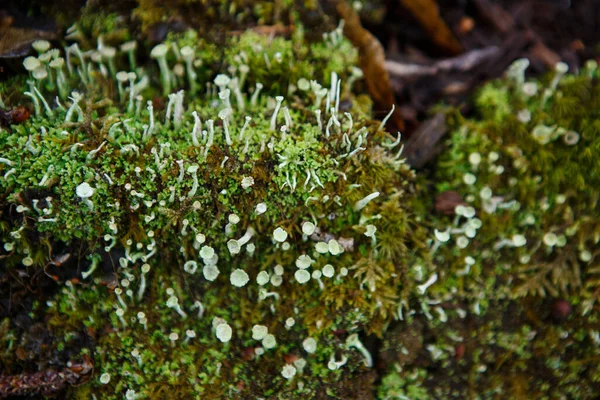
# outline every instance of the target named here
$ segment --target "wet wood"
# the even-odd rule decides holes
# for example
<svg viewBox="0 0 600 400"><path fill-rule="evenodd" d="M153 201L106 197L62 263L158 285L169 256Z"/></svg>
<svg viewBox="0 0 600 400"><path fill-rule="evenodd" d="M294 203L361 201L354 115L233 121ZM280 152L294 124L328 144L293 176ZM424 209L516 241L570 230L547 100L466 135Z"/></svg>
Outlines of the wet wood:
<svg viewBox="0 0 600 400"><path fill-rule="evenodd" d="M433 160L442 149L441 142L448 129L446 123L444 113L439 113L422 123L409 139L406 144L403 153L406 158L408 164L415 168L422 168L428 163Z"/></svg>
<svg viewBox="0 0 600 400"><path fill-rule="evenodd" d="M511 14L504 10L500 5L489 0L474 0L474 3L479 14L483 20L489 23L497 30L502 33L507 34L515 28L515 22Z"/></svg>

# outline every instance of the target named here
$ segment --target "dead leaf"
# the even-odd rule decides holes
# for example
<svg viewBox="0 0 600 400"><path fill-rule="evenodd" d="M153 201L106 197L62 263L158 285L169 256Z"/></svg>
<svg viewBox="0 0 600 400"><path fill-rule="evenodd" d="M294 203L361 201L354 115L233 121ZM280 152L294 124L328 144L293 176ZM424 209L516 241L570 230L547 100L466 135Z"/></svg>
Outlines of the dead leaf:
<svg viewBox="0 0 600 400"><path fill-rule="evenodd" d="M367 30L362 27L359 16L353 8L344 0L332 0L341 18L345 19L344 32L345 36L358 48L361 68L364 74L366 84L370 94L379 110L391 110L395 103L395 99L388 74L385 65L385 53L383 48L379 41ZM398 130L403 130L405 125L397 106L390 120Z"/></svg>
<svg viewBox="0 0 600 400"><path fill-rule="evenodd" d="M439 13L439 7L435 0L400 0L400 3L418 20L420 25L426 32L431 40L442 49L449 54L454 55L460 54L463 50L461 45L447 25L441 17Z"/></svg>

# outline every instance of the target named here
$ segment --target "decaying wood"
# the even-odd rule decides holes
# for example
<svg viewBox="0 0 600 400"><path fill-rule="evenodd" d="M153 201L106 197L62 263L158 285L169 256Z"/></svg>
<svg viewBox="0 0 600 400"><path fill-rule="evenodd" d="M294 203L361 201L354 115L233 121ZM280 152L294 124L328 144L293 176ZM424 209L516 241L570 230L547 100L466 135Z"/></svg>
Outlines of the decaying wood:
<svg viewBox="0 0 600 400"><path fill-rule="evenodd" d="M438 5L435 0L400 0L400 3L414 16L433 42L448 54L455 55L462 53L463 49L461 45L455 37L451 30L440 16Z"/></svg>
<svg viewBox="0 0 600 400"><path fill-rule="evenodd" d="M475 49L459 56L442 60L436 63L437 68L442 71L457 71L464 72L469 71L483 62L498 57L500 53L500 48L496 46L490 46L480 49Z"/></svg>
<svg viewBox="0 0 600 400"><path fill-rule="evenodd" d="M530 48L531 55L539 60L544 63L544 65L550 69L553 69L556 64L561 61L560 56L550 49L543 43L541 39L537 39L531 49Z"/></svg>
<svg viewBox="0 0 600 400"><path fill-rule="evenodd" d="M448 130L445 120L445 114L439 113L433 117L423 122L408 140L405 146L403 154L406 158L408 164L415 168L422 168L436 156L441 150L441 140Z"/></svg>
<svg viewBox="0 0 600 400"><path fill-rule="evenodd" d="M361 25L360 19L356 11L343 0L332 0L341 18L345 19L344 32L345 35L359 51L360 63L361 68L364 74L364 79L370 94L374 101L377 109L383 110L387 113L395 103L395 99L388 73L385 67L385 53L383 48L379 41L367 30ZM396 129L400 130L404 130L404 123L397 106L389 121L394 124Z"/></svg>
<svg viewBox="0 0 600 400"><path fill-rule="evenodd" d="M19 28L13 26L13 18L7 15L0 15L0 58L8 58L21 57L27 55L33 42L40 39L52 40L56 38L56 34L53 32L27 28Z"/></svg>
<svg viewBox="0 0 600 400"><path fill-rule="evenodd" d="M85 357L82 363L73 364L68 367L61 370L51 370L33 373L24 373L17 375L0 375L0 397L19 396L52 396L57 394L65 389L69 386L77 386L85 382L91 378L93 366L89 357Z"/></svg>
<svg viewBox="0 0 600 400"><path fill-rule="evenodd" d="M507 12L499 5L488 0L475 0L474 3L480 16L500 32L506 34L513 30L515 26L515 22L511 14Z"/></svg>
<svg viewBox="0 0 600 400"><path fill-rule="evenodd" d="M427 65L408 63L404 63L396 61L388 60L384 63L391 76L401 78L408 78L422 76L434 75L440 72L450 72L455 71L462 72L466 72L474 68L484 61L498 57L500 53L500 48L496 46L492 46L484 48L472 50L460 56L449 58L436 62L431 65Z"/></svg>
<svg viewBox="0 0 600 400"><path fill-rule="evenodd" d="M516 34L524 35L532 44L530 51L531 56L538 59L547 67L551 69L561 60L560 56L546 46L542 38L529 29L524 30L526 31L515 32L516 22L512 15L503 9L499 4L493 3L489 0L475 0L474 3L481 17L493 26L496 30L505 35L513 36Z"/></svg>
<svg viewBox="0 0 600 400"><path fill-rule="evenodd" d="M425 76L434 75L438 72L438 67L430 65L425 65L409 63L397 62L399 61L386 60L385 65L386 69L391 76L399 78L409 78L421 76Z"/></svg>

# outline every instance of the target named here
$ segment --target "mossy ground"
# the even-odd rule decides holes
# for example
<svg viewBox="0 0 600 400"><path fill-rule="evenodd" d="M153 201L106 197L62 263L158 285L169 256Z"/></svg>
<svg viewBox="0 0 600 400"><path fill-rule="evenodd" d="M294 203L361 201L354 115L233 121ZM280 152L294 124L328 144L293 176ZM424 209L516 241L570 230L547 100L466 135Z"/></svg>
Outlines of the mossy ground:
<svg viewBox="0 0 600 400"><path fill-rule="evenodd" d="M517 74L483 87L475 100L478 114L468 119L454 112L448 116L454 131L431 176L419 176L402 162L399 143L371 117L369 100L348 84L357 80L356 53L337 30L316 43L307 43L301 24L290 38L268 38L251 32L216 44L189 31L166 37L168 75L164 74L140 42L133 67L124 51L111 60L109 46L117 48L132 37L126 29L113 36L107 30L118 18L112 15L104 25L87 18L79 24L84 63L73 52L66 82L70 99L57 90L56 76L37 82L39 110L29 120L2 127L0 177L2 288L16 304L0 325L2 355L0 362L6 373L15 375L65 367L89 355L95 370L69 391L68 398L383 398L593 398L599 389L597 304L599 220L597 209L600 89L593 63L579 74L525 81ZM22 92L34 90L22 75L2 84L2 100L8 107L33 103ZM465 200L452 216L431 213L434 201L428 187L436 187L435 195L454 190ZM378 341L373 364L350 343L358 332L363 342ZM133 104L129 100L129 76L120 86L115 79L117 70L136 72ZM181 51L187 46L193 50L192 76ZM342 79L341 94L320 92L332 87L336 75ZM254 330L267 330L273 337L256 334ZM94 51L98 34L104 39ZM308 338L318 344L313 353Z"/></svg>
<svg viewBox="0 0 600 400"><path fill-rule="evenodd" d="M507 73L507 77L484 86L475 97L476 111L472 119L450 112L449 119L454 129L444 151L437 162L434 179L440 200L454 192L464 200L453 202L458 206L451 216L430 219L435 236L433 263L438 265L438 284L431 286L431 302L411 326L393 328L384 341L381 355L395 366L382 381L380 396L406 396L413 398L594 398L600 386L600 371L598 367L598 248L600 223L598 201L600 130L598 108L600 90L595 61L577 74L566 75L557 66L557 71L539 80L524 80L524 73L515 73L522 60ZM411 343L410 353L424 355L422 360L402 353Z"/></svg>
<svg viewBox="0 0 600 400"><path fill-rule="evenodd" d="M38 103L30 120L7 127L3 141L3 265L16 271L42 271L63 286L57 295L32 307L31 319L44 319L58 341L52 351L80 348L75 357L90 356L96 372L87 384L73 391L73 397L122 398L126 393L137 398L155 398L174 393L176 398L295 397L347 396L370 387L346 386L356 376L372 382L366 359L347 342L360 331L380 335L398 312L398 301L408 298L414 285L407 272L410 264L427 258L426 230L418 226L411 205L416 196L415 175L399 157L400 142L369 118L369 102L350 93L356 54L337 30L315 45L307 45L298 30L293 40L270 39L251 33L230 40L223 53L189 33L172 37L154 49L168 50L167 69L185 68L181 74L156 70L155 65L133 66L135 76L115 72L132 66L123 52L113 59L105 41L82 62L74 49L67 80L60 82L51 76L28 84ZM18 330L8 321L8 348L26 347L27 335L18 341ZM4 361L9 372L19 373L18 362L8 354ZM178 54L191 47L195 59L189 63ZM267 339L253 334L255 327L269 329ZM303 344L308 337L317 341L316 352ZM285 366L298 374L294 377L282 377ZM21 95L16 91L4 101L15 102ZM58 90L60 84L68 86L69 98ZM161 100L161 89L169 94L169 101ZM344 111L343 102L355 105ZM230 337L220 336L224 328Z"/></svg>

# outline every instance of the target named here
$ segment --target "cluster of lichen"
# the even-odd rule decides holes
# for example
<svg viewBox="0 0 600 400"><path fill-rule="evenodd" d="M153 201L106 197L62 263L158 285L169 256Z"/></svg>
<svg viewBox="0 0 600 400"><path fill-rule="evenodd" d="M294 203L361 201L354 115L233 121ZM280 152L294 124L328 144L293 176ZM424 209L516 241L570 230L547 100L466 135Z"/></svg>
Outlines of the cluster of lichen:
<svg viewBox="0 0 600 400"><path fill-rule="evenodd" d="M595 63L575 75L565 75L566 66L560 63L553 75L541 81L525 80L524 73L527 61L517 61L507 73L507 79L486 85L476 99L481 118L474 120L459 120L460 127L452 135L448 150L438 161L436 178L439 193L454 189L466 200L453 220L439 221L437 237L440 244L436 258L448 260L451 253L456 261L445 270L445 275L462 287L479 286L490 279L496 282L495 296L550 295L554 297L573 295L581 300L592 294L588 291L598 283L598 243L600 239L600 219L596 210L600 193L596 189L600 183L600 166L596 160L600 146L600 115L597 111L600 99Z"/></svg>
<svg viewBox="0 0 600 400"><path fill-rule="evenodd" d="M340 396L347 388L334 382L366 372L373 360L356 335L364 331L380 335L415 289L408 266L426 261L426 230L418 226L411 205L415 199L414 174L401 158L400 139L386 133L381 123L369 120L367 100L352 96L352 109L344 110L351 82L359 77L353 66L357 55L338 29L319 43L307 45L298 34L293 40L269 39L250 33L232 39L224 51L200 44L192 33L171 37L149 53L157 61L138 66L135 41L122 45L119 50L100 38L96 49L86 50L82 42L65 47L65 56L41 42L34 46L41 54L23 61L31 76L24 89L36 110L28 121L7 127L0 141L3 215L1 229L3 262L8 268L43 270L64 286L57 296L33 310L46 318L67 349L83 327L94 336L95 347L82 350L93 358L96 373L90 383L76 390L75 396L89 398L89 391L103 398L151 398L175 391L175 397L316 396L321 389ZM77 280L61 280L57 270L73 268L82 273ZM5 103L22 101L16 80Z"/></svg>
<svg viewBox="0 0 600 400"><path fill-rule="evenodd" d="M73 360L88 353L96 370L88 383L73 389L73 398L312 398L356 398L371 390L373 359L356 334L370 333L383 337L378 358L387 369L376 392L380 398L516 397L524 392L550 398L553 390L543 379L554 378L561 394L591 398L600 373L589 352L600 344L596 307L600 224L597 211L600 165L595 162L600 145L600 93L595 63L577 75L566 75L562 64L553 75L538 81L524 79L524 61L516 62L504 79L484 86L476 97L477 119L450 115L453 132L437 164L433 181L439 195L455 190L463 198L449 218L428 212L432 202L402 158L400 141L370 117L370 100L352 93L353 83L360 78L355 51L342 37L341 27L314 44L305 42L302 25L295 26L290 40L249 32L215 43L191 31L172 35L151 50L132 40L128 29L108 32L120 24L117 15L98 23L88 16L69 29L64 55L40 42L34 46L40 55L24 60L30 78L18 77L2 84L2 102L7 106L28 104L35 110L29 121L0 128L0 259L22 286L34 287L33 279L48 274L61 288L49 301L34 301L30 315L36 326L27 332L12 318L0 323L1 364L8 373L20 373L18 359L36 360L40 366L62 365L35 355L41 325L47 325L55 342L43 344ZM581 319L563 326L532 317L526 310L543 308L537 294L568 299ZM533 369L538 374L527 382L518 376Z"/></svg>
<svg viewBox="0 0 600 400"><path fill-rule="evenodd" d="M418 321L403 328L400 335L386 337L382 350L391 349L399 354L380 388L381 395L419 397L423 393L414 391L414 377L435 398L479 396L483 398L528 396L538 398L554 398L554 393L579 398L592 398L600 378L600 370L591 354L597 351L600 341L596 300L598 295L600 223L598 209L600 174L598 155L600 148L600 87L596 63L592 61L578 74L566 74L566 66L560 63L552 74L539 80L525 79L526 60L518 60L507 72L505 78L485 85L475 97L476 115L469 119L450 113L451 134L446 148L436 163L434 180L440 205L445 201L455 205L451 216L437 216L429 220L433 230L432 253L436 282L428 290L429 300L423 302ZM406 361L407 355L427 349L429 361ZM408 350L412 330L422 339Z"/></svg>
<svg viewBox="0 0 600 400"><path fill-rule="evenodd" d="M437 319L420 318L411 324L398 329L398 334L386 335L382 349L382 356L390 365L389 371L382 378L378 391L379 399L407 398L416 399L445 398L520 398L552 399L559 397L590 399L595 397L600 376L595 349L600 345L600 337L594 329L597 325L593 318L575 318L559 321L549 318L548 305L541 300L531 300L523 304L516 301L490 301L488 311L479 315L463 315L455 311L457 306L464 306L464 302L458 297L447 311L448 318L442 323ZM542 312L535 314L530 311L534 307ZM418 342L410 336L419 336Z"/></svg>

